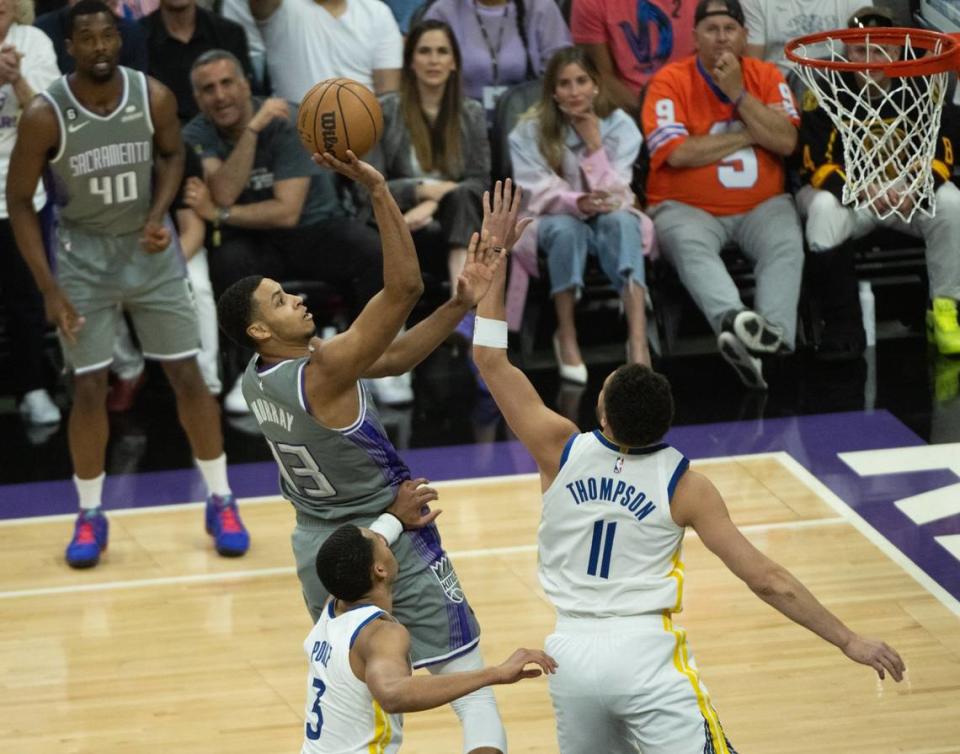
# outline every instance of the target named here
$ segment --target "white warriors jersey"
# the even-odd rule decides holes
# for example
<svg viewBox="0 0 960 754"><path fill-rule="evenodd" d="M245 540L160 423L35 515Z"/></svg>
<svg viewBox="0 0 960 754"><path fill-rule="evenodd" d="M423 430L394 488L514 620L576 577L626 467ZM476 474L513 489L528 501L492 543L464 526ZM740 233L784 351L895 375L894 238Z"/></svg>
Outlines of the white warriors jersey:
<svg viewBox="0 0 960 754"><path fill-rule="evenodd" d="M684 530L671 518L670 503L677 483L688 467L688 460L678 451L665 443L642 448L619 448L599 431L574 435L565 446L558 475L543 495L542 515L538 533L539 571L540 583L559 614L581 617L612 617L681 610L683 567L681 557Z"/></svg>
<svg viewBox="0 0 960 754"><path fill-rule="evenodd" d="M334 600L330 599L304 643L309 665L305 714L305 734L301 754L392 754L399 750L402 737L402 715L386 714L374 698L365 683L357 678L350 667L349 652L361 630L372 621L382 617L393 621L392 615L373 605L359 606L338 616L334 615Z"/></svg>

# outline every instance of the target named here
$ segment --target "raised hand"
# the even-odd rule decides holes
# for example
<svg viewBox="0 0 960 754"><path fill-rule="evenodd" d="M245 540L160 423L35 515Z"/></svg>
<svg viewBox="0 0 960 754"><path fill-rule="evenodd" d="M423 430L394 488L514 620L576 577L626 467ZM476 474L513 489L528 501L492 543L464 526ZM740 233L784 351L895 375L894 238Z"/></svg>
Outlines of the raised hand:
<svg viewBox="0 0 960 754"><path fill-rule="evenodd" d="M257 112L250 121L248 126L254 133L259 134L271 122L275 119L289 120L290 111L288 102L282 98L276 97L265 99Z"/></svg>
<svg viewBox="0 0 960 754"><path fill-rule="evenodd" d="M902 681L905 668L905 664L897 652L883 641L871 639L855 635L843 649L844 654L853 661L873 667L881 680L885 678L885 671L889 673L896 682Z"/></svg>
<svg viewBox="0 0 960 754"><path fill-rule="evenodd" d="M438 494L435 489L427 486L428 480L424 478L403 481L398 488L396 498L386 511L397 517L406 529L416 529L424 527L432 523L441 513L441 509L433 510L429 509L429 503L438 500Z"/></svg>
<svg viewBox="0 0 960 754"><path fill-rule="evenodd" d="M488 291L498 268L503 262L507 252L500 247L494 247L486 231L481 234L474 233L468 246L466 262L457 279L455 300L471 308L477 304Z"/></svg>
<svg viewBox="0 0 960 754"><path fill-rule="evenodd" d="M483 194L483 216L482 231L486 231L494 248L501 247L508 253L522 234L524 229L532 222L532 218L518 219L523 191L518 187L514 188L512 181L508 178L505 182L497 181L492 196L489 191Z"/></svg>
<svg viewBox="0 0 960 754"><path fill-rule="evenodd" d="M730 100L734 101L744 92L744 88L741 63L738 57L729 51L724 51L718 58L711 75L715 83Z"/></svg>
<svg viewBox="0 0 960 754"><path fill-rule="evenodd" d="M507 660L497 667L498 673L498 684L511 684L523 679L534 678L538 677L542 674L551 674L555 672L558 666L554 659L541 650L534 650L521 648L516 650ZM528 664L538 666L527 668Z"/></svg>
<svg viewBox="0 0 960 754"><path fill-rule="evenodd" d="M316 164L335 171L361 184L369 191L385 186L386 182L382 174L370 164L360 160L351 149L346 151L347 161L338 160L331 152L324 152L323 154L315 153L312 158Z"/></svg>

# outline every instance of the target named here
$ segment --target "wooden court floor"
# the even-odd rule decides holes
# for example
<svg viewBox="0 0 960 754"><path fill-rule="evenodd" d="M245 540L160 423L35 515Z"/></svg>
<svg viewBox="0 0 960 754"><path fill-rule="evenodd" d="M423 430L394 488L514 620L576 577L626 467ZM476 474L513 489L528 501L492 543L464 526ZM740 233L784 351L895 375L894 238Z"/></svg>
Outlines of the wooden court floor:
<svg viewBox="0 0 960 754"><path fill-rule="evenodd" d="M242 510L254 538L249 556L233 561L215 556L202 529L202 507L189 505L111 515L111 546L97 570L73 573L62 561L62 549L72 524L64 517L4 523L0 528L0 750L7 754L169 752L234 754L300 751L305 693L305 661L301 644L311 625L301 601L289 547L293 510L281 500L246 501ZM817 481L782 453L695 464L715 481L750 540L804 581L831 609L859 632L886 639L900 651L908 666L908 679L899 685L884 682L760 602L689 533L686 542L685 612L679 615L730 740L741 754L809 752L832 754L907 752L914 754L960 753L960 619L858 531ZM443 484L441 531L484 630L482 646L487 662L498 662L517 646L540 646L552 628L553 614L536 581L535 535L539 509L538 483L530 477ZM544 680L495 689L513 752L556 752L552 712ZM460 752L459 727L451 709L406 716L404 752Z"/></svg>

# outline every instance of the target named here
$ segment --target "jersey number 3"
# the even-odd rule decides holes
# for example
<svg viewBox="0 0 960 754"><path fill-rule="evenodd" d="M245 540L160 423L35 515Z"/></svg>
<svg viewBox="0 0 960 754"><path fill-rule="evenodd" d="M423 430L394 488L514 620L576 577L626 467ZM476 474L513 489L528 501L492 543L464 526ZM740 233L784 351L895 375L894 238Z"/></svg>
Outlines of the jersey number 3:
<svg viewBox="0 0 960 754"><path fill-rule="evenodd" d="M280 443L268 440L268 444L277 463L284 481L291 487L302 495L309 498L324 498L334 496L337 491L321 471L316 461L305 446Z"/></svg>
<svg viewBox="0 0 960 754"><path fill-rule="evenodd" d="M312 683L313 688L316 690L316 694L313 706L310 713L316 716L317 721L315 726L311 725L309 719L305 725L305 734L307 739L312 740L318 740L321 734L323 725L323 716L320 703L321 698L325 692L326 688L322 680L315 678Z"/></svg>

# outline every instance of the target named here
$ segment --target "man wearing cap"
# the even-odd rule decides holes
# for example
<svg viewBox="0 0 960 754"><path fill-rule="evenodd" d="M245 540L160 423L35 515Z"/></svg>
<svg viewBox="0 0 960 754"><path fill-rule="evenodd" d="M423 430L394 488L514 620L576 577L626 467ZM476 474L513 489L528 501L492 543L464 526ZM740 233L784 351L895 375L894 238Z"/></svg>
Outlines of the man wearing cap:
<svg viewBox="0 0 960 754"><path fill-rule="evenodd" d="M717 334L719 351L749 389L766 390L760 356L793 349L803 260L802 232L792 197L784 192L785 172L783 158L791 154L796 146L799 117L792 95L776 65L743 56L747 35L739 0L700 0L695 12L695 55L662 68L649 83L641 121L651 156L647 193L660 248ZM753 309L747 309L721 258L720 251L734 241L753 264L757 281Z"/></svg>
<svg viewBox="0 0 960 754"><path fill-rule="evenodd" d="M930 306L927 313L928 337L942 355L960 355L960 324L957 319L960 288L960 191L952 182L957 118L954 104L946 102L941 115L940 133L930 168L935 187L933 217L917 211L908 224L895 214L879 218L897 208L906 216L916 200L895 183L888 181L863 187L864 196L871 201L873 209L857 209L841 204L847 177L842 136L812 93L805 95L800 129L801 161L800 174L805 183L797 194L797 204L806 221L806 236L811 253L808 260L811 291L818 302L823 328L817 347L817 357L826 360L857 359L863 353L865 342L852 241L882 226L924 239L929 282ZM878 138L893 151L911 135L885 127L913 106L914 98L931 96L911 79L892 79L880 70L845 74L845 85L837 87L842 106L858 121L876 121ZM867 58L898 61L902 49L895 45L847 44L845 57L852 62L865 62ZM879 7L859 8L846 23L851 28L893 27L892 15Z"/></svg>
<svg viewBox="0 0 960 754"><path fill-rule="evenodd" d="M745 24L749 32L749 36L745 54L750 57L756 57L778 65L786 77L794 65L787 60L784 51L786 43L792 39L809 34L841 28L845 25L847 19L862 4L863 0L742 0L745 17Z"/></svg>

